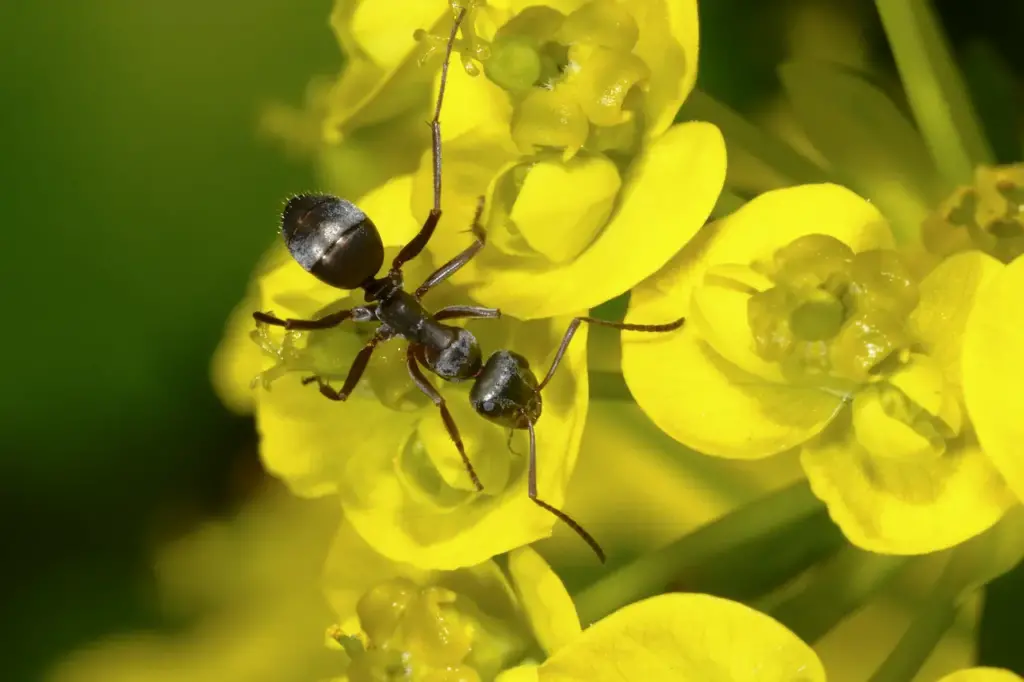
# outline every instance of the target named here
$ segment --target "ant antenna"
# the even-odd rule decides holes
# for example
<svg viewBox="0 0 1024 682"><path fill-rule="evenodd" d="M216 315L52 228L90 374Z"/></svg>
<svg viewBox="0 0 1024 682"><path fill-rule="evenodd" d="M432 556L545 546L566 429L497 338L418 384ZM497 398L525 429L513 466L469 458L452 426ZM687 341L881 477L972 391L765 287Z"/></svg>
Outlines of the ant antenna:
<svg viewBox="0 0 1024 682"><path fill-rule="evenodd" d="M538 394L552 379L564 356L570 343L581 324L585 323L628 331L651 332L669 332L681 328L685 321L685 317L665 324L638 324L615 322L589 317L577 317L569 324L548 371L535 389ZM527 414L522 414L522 418L526 422L529 433L528 484L529 497L538 505L551 513L571 528L591 547L602 563L606 560L605 554L595 539L577 522L564 512L541 500L537 496L536 465L536 441L534 424Z"/></svg>
<svg viewBox="0 0 1024 682"><path fill-rule="evenodd" d="M529 440L528 475L528 494L531 500L539 506L546 510L562 521L578 534L592 549L602 563L606 563L606 555L597 541L580 524L567 514L559 509L539 499L537 489L536 454L536 439L534 422L524 416L528 428Z"/></svg>

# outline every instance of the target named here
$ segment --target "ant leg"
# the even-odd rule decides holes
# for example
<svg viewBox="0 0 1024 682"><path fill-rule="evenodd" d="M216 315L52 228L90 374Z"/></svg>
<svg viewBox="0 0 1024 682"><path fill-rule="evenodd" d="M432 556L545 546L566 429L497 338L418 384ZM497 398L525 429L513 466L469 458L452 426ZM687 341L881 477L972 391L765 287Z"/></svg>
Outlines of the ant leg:
<svg viewBox="0 0 1024 682"><path fill-rule="evenodd" d="M456 17L449 36L441 68L438 97L433 117L430 123L432 134L433 206L419 233L407 244L403 247L392 263L391 272L395 273L407 262L419 255L430 239L437 225L441 215L441 174L442 162L440 116L445 91L450 60L458 30L469 9L463 8Z"/></svg>
<svg viewBox="0 0 1024 682"><path fill-rule="evenodd" d="M528 494L531 500L539 506L551 513L570 527L588 544L598 557L602 564L606 562L606 555L598 543L582 526L563 511L539 499L537 488L536 453L536 440L534 423L526 418L529 438L528 475Z"/></svg>
<svg viewBox="0 0 1024 682"><path fill-rule="evenodd" d="M391 334L379 334L374 335L356 356L352 364L340 391L335 391L321 376L311 376L303 378L301 383L305 385L316 382L321 394L334 401L345 401L359 382L378 343L391 339Z"/></svg>
<svg viewBox="0 0 1024 682"><path fill-rule="evenodd" d="M512 443L515 433L515 429L510 428L508 434L507 445L506 443L507 448L512 454L519 455L519 453L512 447Z"/></svg>
<svg viewBox="0 0 1024 682"><path fill-rule="evenodd" d="M426 279L414 292L414 296L418 300L432 288L447 279L465 265L485 246L486 240L485 232L480 224L480 219L485 205L485 197L481 196L478 200L478 203L470 229L475 237L475 242L439 268Z"/></svg>
<svg viewBox="0 0 1024 682"><path fill-rule="evenodd" d="M446 405L445 401L438 391L428 380L420 369L416 358L414 345L410 343L407 353L407 364L410 375L421 391L431 399L439 409L448 434L454 443L461 457L465 467L474 485L478 491L482 491L483 487L465 451L462 440L454 420Z"/></svg>
<svg viewBox="0 0 1024 682"><path fill-rule="evenodd" d="M665 332L677 330L684 324L686 318L680 318L672 322L663 324L634 324L615 322L588 317L576 317L570 324L564 336L549 370L537 388L538 392L550 381L579 326L584 322L622 330L648 332Z"/></svg>
<svg viewBox="0 0 1024 682"><path fill-rule="evenodd" d="M433 315L433 319L437 321L452 319L496 319L501 317L501 310L494 308L488 308L479 306L457 305L452 305L441 309Z"/></svg>
<svg viewBox="0 0 1024 682"><path fill-rule="evenodd" d="M376 305L360 307L338 311L317 319L281 319L269 313L259 312L254 312L253 317L259 323L283 327L287 330L315 330L332 328L349 319L359 322L370 321L374 319Z"/></svg>

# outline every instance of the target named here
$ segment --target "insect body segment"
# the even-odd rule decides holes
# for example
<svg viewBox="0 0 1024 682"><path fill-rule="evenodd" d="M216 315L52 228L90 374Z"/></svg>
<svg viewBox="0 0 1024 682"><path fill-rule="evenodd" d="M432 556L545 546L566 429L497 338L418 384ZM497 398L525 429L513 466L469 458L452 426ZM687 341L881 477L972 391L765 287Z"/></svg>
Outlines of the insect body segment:
<svg viewBox="0 0 1024 682"><path fill-rule="evenodd" d="M489 357L480 375L470 391L469 399L475 411L487 420L504 427L514 429L526 429L529 423L536 423L542 413L542 403L538 387L538 382L525 357L508 350L498 350Z"/></svg>
<svg viewBox="0 0 1024 682"><path fill-rule="evenodd" d="M359 288L376 275L384 261L384 249L381 237L374 223L354 204L339 198L323 194L307 195L294 196L287 204L282 215L282 235L292 257L306 270L328 285L347 290Z"/></svg>
<svg viewBox="0 0 1024 682"><path fill-rule="evenodd" d="M456 16L442 64L438 101L431 123L434 203L418 234L397 253L384 277L377 277L384 262L383 244L376 226L362 210L344 199L324 194L302 194L291 199L283 211L281 233L292 256L303 268L328 285L344 290L362 289L367 304L331 313L318 319L281 319L268 312L252 313L257 322L293 330L329 329L347 321L379 323L372 336L356 355L341 388L336 390L321 376L304 377L302 384L316 384L323 395L331 400L345 401L358 384L377 346L397 337L408 340L407 367L412 381L434 403L476 489L484 489L466 452L457 426L442 395L429 381L423 369L448 382L473 381L469 397L475 411L490 422L515 430L529 432L528 489L530 500L570 526L604 562L604 553L593 537L568 515L539 498L537 485L535 426L542 414L541 391L554 374L578 326L584 322L637 331L669 331L682 325L682 319L667 325L630 325L587 318L576 318L568 329L548 371L540 383L525 357L510 350L497 350L484 363L478 341L469 330L445 322L454 320L499 318L501 314L498 309L469 305L448 306L431 314L420 301L428 292L463 267L485 246L486 236L480 222L485 203L481 196L472 224L473 243L432 273L411 293L404 289L402 266L419 255L428 243L441 217L441 142L439 118L453 43L467 10L463 9Z"/></svg>

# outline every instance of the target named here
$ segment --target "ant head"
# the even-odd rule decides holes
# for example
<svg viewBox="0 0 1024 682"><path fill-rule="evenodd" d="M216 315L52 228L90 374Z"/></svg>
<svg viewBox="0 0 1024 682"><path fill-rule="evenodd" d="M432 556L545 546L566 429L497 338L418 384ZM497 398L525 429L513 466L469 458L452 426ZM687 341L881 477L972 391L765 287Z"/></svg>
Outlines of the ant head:
<svg viewBox="0 0 1024 682"><path fill-rule="evenodd" d="M281 232L292 257L306 270L328 285L345 290L357 289L374 277L383 264L384 252L382 240L374 223L354 204L334 196L323 194L301 194L289 200L282 214Z"/></svg>
<svg viewBox="0 0 1024 682"><path fill-rule="evenodd" d="M540 418L542 410L542 402L538 387L538 381L525 357L509 350L498 350L488 358L470 391L470 401L476 412L489 421L508 428L525 429Z"/></svg>

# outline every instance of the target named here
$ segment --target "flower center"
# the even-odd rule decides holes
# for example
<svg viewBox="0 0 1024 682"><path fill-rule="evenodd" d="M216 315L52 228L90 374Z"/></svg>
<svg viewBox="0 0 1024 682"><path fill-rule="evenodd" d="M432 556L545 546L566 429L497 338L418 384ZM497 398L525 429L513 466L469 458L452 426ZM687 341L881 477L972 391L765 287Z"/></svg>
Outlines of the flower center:
<svg viewBox="0 0 1024 682"><path fill-rule="evenodd" d="M597 152L631 151L639 141L638 116L643 104L634 86L643 84L651 73L647 64L632 52L640 33L636 22L625 4L611 0L592 0L567 15L547 6L531 6L513 15L497 29L489 42L470 30L456 47L461 54L481 62L485 76L508 93L513 104L512 139L524 153L530 154L547 149L559 150L568 158L584 148ZM440 49L442 37L419 35L431 50Z"/></svg>
<svg viewBox="0 0 1024 682"><path fill-rule="evenodd" d="M860 384L877 379L889 369L889 363L910 348L912 340L905 326L906 317L918 303L918 288L894 251L872 250L855 254L845 243L826 235L806 235L778 250L770 263L762 264L758 268L774 285L752 294L748 300L747 315L757 354L765 360L780 363L785 373L792 378L830 377Z"/></svg>
<svg viewBox="0 0 1024 682"><path fill-rule="evenodd" d="M328 632L345 650L350 659L347 675L350 682L420 682L477 682L481 677L466 661L474 644L475 624L455 605L461 598L452 591L435 586L420 587L406 578L396 578L368 590L357 603L356 610L361 630L357 635L346 635L336 628Z"/></svg>
<svg viewBox="0 0 1024 682"><path fill-rule="evenodd" d="M922 227L922 239L928 250L940 256L973 249L981 250L1007 264L1024 253L1024 163L998 167L980 167L976 169L974 184L957 188L925 222Z"/></svg>

